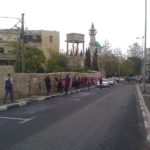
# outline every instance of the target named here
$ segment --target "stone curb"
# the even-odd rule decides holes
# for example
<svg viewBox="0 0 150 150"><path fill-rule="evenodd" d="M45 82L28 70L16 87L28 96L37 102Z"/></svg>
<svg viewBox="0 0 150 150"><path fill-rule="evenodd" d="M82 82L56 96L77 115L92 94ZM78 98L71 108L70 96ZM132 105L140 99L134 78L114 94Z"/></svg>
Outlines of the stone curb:
<svg viewBox="0 0 150 150"><path fill-rule="evenodd" d="M20 102L17 102L13 103L0 106L0 111L4 111L19 107L20 107L30 104L34 102L37 102L51 99L55 97L63 96L65 94L57 93L59 94L55 94L50 96L43 96L28 98L26 98L18 100ZM72 94L82 91L87 90L87 88L84 88L82 89L69 91L68 94ZM90 88L94 88L96 87L92 87Z"/></svg>
<svg viewBox="0 0 150 150"><path fill-rule="evenodd" d="M144 124L147 136L147 141L149 148L150 146L150 113L146 105L142 94L138 85L136 85L137 93L138 93L138 97L139 101L142 114L144 120Z"/></svg>

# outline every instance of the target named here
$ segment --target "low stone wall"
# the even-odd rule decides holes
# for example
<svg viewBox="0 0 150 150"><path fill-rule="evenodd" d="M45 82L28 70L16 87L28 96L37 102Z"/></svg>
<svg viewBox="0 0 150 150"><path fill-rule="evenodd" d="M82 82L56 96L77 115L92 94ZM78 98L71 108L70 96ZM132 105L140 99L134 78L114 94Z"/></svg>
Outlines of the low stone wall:
<svg viewBox="0 0 150 150"><path fill-rule="evenodd" d="M46 95L46 91L44 79L45 78L47 74L49 74L51 79L52 88L51 92L54 93L56 92L56 86L55 77L59 77L61 76L62 78L66 76L66 74L69 74L71 78L75 75L79 75L80 77L85 76L98 77L102 74L98 73L78 73L74 72L70 73L65 72L63 73L13 73L12 71L12 75L14 83L13 87L14 93L15 100L16 99L26 97L41 95ZM5 75L0 72L0 86L1 84L0 93L0 98L1 100L4 96L5 92L4 86L5 88L5 83L4 78L7 74L5 71ZM9 71L8 73L10 73Z"/></svg>

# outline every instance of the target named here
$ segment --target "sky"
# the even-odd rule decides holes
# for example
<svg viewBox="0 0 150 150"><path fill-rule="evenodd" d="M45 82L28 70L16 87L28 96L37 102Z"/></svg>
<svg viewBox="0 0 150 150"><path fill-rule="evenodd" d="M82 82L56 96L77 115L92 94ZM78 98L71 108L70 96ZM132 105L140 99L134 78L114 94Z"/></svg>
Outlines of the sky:
<svg viewBox="0 0 150 150"><path fill-rule="evenodd" d="M138 42L142 46L142 39L137 39L137 37L143 38L141 37L144 36L144 30L145 18L144 20L145 12L145 0L73 0L26 0L5 0L1 2L0 17L0 29L11 28L19 21L16 19L2 18L2 16L9 17L14 17L21 18L21 14L24 13L25 15L25 28L28 28L30 30L48 30L52 31L55 30L60 32L60 49L66 49L66 34L71 33L80 33L85 35L85 47L89 47L88 46L90 40L89 35L89 30L93 21L95 28L97 31L96 39L102 46L104 42L107 39L111 45L113 49L120 48L124 54L130 44L131 46L134 42ZM150 0L147 0L147 47L150 47Z"/></svg>

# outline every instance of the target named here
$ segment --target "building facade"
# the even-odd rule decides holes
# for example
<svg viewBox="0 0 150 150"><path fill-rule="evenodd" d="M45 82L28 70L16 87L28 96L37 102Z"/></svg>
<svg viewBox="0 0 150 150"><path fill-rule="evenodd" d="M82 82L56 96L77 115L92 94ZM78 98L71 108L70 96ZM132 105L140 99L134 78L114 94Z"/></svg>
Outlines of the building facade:
<svg viewBox="0 0 150 150"><path fill-rule="evenodd" d="M47 58L49 54L48 51L52 50L51 49L59 51L60 42L59 33L58 31L54 31L38 30L27 30L25 31L24 42L25 48L37 47L37 48L41 49L44 53ZM20 36L20 30L15 30L4 29L0 30L0 65L13 65L16 59L16 57L13 52L14 46L13 48L12 42L19 42Z"/></svg>
<svg viewBox="0 0 150 150"><path fill-rule="evenodd" d="M47 58L49 54L48 52L52 49L58 51L59 51L60 43L60 38L59 38L60 36L58 31L54 31L38 30L28 30L26 31L25 32L25 47L29 48L34 47L36 47L42 50L43 50L44 53Z"/></svg>
<svg viewBox="0 0 150 150"><path fill-rule="evenodd" d="M96 48L96 36L97 32L95 28L93 23L92 22L91 29L89 29L90 41L89 46L91 54L91 60L93 58Z"/></svg>
<svg viewBox="0 0 150 150"><path fill-rule="evenodd" d="M13 55L13 51L12 42L17 41L18 41L19 37L19 31L13 30L3 29L5 30L0 30L0 65L13 65L15 61L15 58L16 60L14 53Z"/></svg>

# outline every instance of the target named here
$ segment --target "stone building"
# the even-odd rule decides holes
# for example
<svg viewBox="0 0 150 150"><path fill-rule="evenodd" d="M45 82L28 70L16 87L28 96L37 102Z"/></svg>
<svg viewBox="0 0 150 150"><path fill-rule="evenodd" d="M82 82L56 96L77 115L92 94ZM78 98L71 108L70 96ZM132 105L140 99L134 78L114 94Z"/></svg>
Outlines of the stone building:
<svg viewBox="0 0 150 150"><path fill-rule="evenodd" d="M84 34L74 33L69 33L71 34L67 34L67 41L66 39L67 47L67 53L69 53L69 52L77 55L82 52L84 53L84 45L85 39L84 38ZM79 45L82 44L82 49L79 48ZM70 42L71 44L71 51L69 48Z"/></svg>
<svg viewBox="0 0 150 150"><path fill-rule="evenodd" d="M24 41L25 43L25 47L27 48L31 47L35 47L39 48L44 51L45 56L48 56L48 51L51 49L57 50L59 51L60 42L59 33L58 31L54 31L38 30L26 30L25 33ZM1 29L0 32L0 65L13 65L15 61L15 56L13 53L13 47L11 43L12 42L19 42L20 36L20 30L14 30L16 29L11 30L7 29Z"/></svg>
<svg viewBox="0 0 150 150"><path fill-rule="evenodd" d="M5 29L4 30L0 30L0 65L13 65L15 61L15 55L13 53L13 49L11 43L11 42L16 41L18 41L19 37L19 31L15 30L11 30Z"/></svg>
<svg viewBox="0 0 150 150"><path fill-rule="evenodd" d="M96 50L96 34L97 32L95 28L93 23L92 22L91 29L89 29L90 41L89 46L91 54L91 60L93 58L95 50Z"/></svg>
<svg viewBox="0 0 150 150"><path fill-rule="evenodd" d="M66 41L67 45L67 53L66 53L68 57L68 62L69 62L68 66L69 68L74 70L75 69L78 67L84 67L84 59L85 59L84 55L85 57L84 52L84 44L85 40L84 38L84 34L76 33L70 33L66 35L67 37Z"/></svg>
<svg viewBox="0 0 150 150"><path fill-rule="evenodd" d="M67 64L71 67L69 68L74 68L74 69L78 66L84 67L85 55L85 41L84 36L85 38L84 34L78 33L70 33L66 35L66 39L67 49L66 51L68 56L69 62L69 64ZM91 54L91 60L93 59L94 53L97 48L97 53L99 53L100 54L102 47L98 41L96 41L96 34L97 32L95 28L93 22L90 29L89 28L89 32L90 38L89 47Z"/></svg>
<svg viewBox="0 0 150 150"><path fill-rule="evenodd" d="M25 47L36 47L42 50L43 50L44 53L46 57L49 55L48 51L52 49L55 50L59 51L60 43L59 33L58 31L54 31L38 30L29 30L25 31Z"/></svg>

